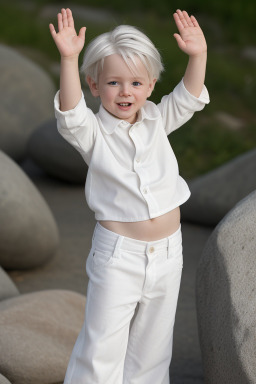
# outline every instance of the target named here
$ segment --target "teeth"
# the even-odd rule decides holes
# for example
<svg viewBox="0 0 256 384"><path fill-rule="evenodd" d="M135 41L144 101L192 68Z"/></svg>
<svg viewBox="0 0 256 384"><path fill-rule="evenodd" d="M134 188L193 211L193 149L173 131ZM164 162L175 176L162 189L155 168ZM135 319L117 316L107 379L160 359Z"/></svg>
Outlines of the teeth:
<svg viewBox="0 0 256 384"><path fill-rule="evenodd" d="M119 103L120 106L129 106L131 104L129 103Z"/></svg>

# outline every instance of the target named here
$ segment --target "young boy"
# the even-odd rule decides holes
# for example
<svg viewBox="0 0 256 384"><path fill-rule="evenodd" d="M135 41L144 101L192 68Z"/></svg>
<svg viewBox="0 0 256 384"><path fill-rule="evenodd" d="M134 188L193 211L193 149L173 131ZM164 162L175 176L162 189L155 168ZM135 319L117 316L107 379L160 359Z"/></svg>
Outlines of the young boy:
<svg viewBox="0 0 256 384"><path fill-rule="evenodd" d="M58 34L50 23L50 30L61 56L60 90L55 97L55 110L59 133L80 152L89 168L87 176L85 193L88 205L94 211L97 222L93 236L91 249L86 264L86 269L89 279L87 294L85 322L74 347L65 378L65 384L169 384L169 365L171 360L173 331L182 267L182 241L179 206L189 198L190 192L186 183L179 175L177 162L167 137L173 131L190 119L195 111L200 111L209 100L208 93L204 85L207 47L203 33L194 17L179 9L173 16L180 34L174 34L180 49L190 56L184 77L169 96L164 96L158 106L148 100L163 68L159 53L151 41L139 30L130 26L119 26L112 31L99 36L90 43L85 52L82 70L93 96L100 97L101 105L97 115L87 108L81 89L78 66L78 57L84 45L85 27L76 35L72 14L69 9L63 9L58 15Z"/></svg>

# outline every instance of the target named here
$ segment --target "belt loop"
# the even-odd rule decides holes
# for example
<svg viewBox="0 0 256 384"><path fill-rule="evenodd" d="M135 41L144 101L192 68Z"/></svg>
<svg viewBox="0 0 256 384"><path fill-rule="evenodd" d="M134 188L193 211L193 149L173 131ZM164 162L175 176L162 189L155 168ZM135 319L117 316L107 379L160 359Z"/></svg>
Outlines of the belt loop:
<svg viewBox="0 0 256 384"><path fill-rule="evenodd" d="M168 237L168 241L167 248L168 246L167 255L168 260L171 256L171 239L172 238Z"/></svg>
<svg viewBox="0 0 256 384"><path fill-rule="evenodd" d="M113 253L113 258L118 258L119 256L118 250L119 250L123 241L124 237L125 236L118 235L118 236L115 246Z"/></svg>

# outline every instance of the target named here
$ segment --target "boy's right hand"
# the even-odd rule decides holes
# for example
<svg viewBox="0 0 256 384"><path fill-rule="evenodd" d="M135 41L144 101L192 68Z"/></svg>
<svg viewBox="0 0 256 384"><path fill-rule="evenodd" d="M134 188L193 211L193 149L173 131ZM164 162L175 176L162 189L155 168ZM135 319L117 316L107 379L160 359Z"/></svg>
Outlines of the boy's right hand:
<svg viewBox="0 0 256 384"><path fill-rule="evenodd" d="M81 27L78 36L74 27L74 22L71 10L67 8L68 9L62 9L60 14L58 12L58 28L59 32L57 34L54 27L52 23L49 26L51 34L60 53L61 57L65 58L69 58L74 57L79 55L83 48L85 40L85 35L86 27Z"/></svg>

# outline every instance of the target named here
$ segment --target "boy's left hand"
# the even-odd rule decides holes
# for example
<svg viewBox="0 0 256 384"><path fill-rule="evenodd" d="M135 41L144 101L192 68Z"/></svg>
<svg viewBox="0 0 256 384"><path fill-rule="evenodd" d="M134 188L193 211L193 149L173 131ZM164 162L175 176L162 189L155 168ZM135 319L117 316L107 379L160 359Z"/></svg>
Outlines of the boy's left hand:
<svg viewBox="0 0 256 384"><path fill-rule="evenodd" d="M180 34L176 33L174 35L180 49L184 52L190 56L197 56L202 54L207 51L207 46L205 38L203 33L197 21L194 16L189 17L188 13L185 11L176 10L178 11L173 15L176 25Z"/></svg>

